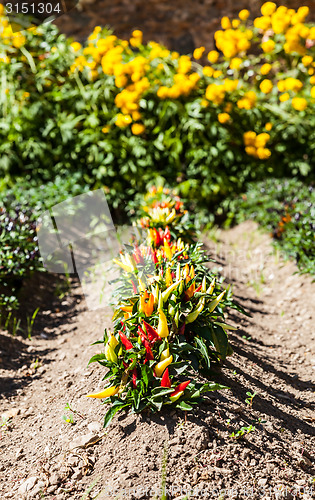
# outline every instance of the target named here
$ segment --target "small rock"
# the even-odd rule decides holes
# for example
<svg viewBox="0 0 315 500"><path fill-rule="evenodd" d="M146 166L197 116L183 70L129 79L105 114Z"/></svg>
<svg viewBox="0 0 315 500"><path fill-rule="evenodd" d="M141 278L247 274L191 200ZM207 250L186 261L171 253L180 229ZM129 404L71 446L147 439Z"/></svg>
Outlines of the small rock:
<svg viewBox="0 0 315 500"><path fill-rule="evenodd" d="M31 490L35 485L37 481L37 477L29 477L28 479L21 484L18 490L18 492L21 496L22 495Z"/></svg>
<svg viewBox="0 0 315 500"><path fill-rule="evenodd" d="M97 442L100 438L98 434L92 433L90 433L85 435L79 436L75 439L69 443L69 449L71 449L83 447L87 446L88 444L92 444L93 442Z"/></svg>
<svg viewBox="0 0 315 500"><path fill-rule="evenodd" d="M88 424L88 430L92 433L98 433L101 429L101 424L97 421L93 421Z"/></svg>
<svg viewBox="0 0 315 500"><path fill-rule="evenodd" d="M61 478L59 474L58 473L54 473L50 476L49 481L50 485L57 485L61 482Z"/></svg>
<svg viewBox="0 0 315 500"><path fill-rule="evenodd" d="M8 420L15 417L20 414L20 409L16 408L14 408L12 409L7 411L2 414L2 419L4 420Z"/></svg>
<svg viewBox="0 0 315 500"><path fill-rule="evenodd" d="M23 454L23 448L18 448L16 452L16 459L22 458L21 457Z"/></svg>

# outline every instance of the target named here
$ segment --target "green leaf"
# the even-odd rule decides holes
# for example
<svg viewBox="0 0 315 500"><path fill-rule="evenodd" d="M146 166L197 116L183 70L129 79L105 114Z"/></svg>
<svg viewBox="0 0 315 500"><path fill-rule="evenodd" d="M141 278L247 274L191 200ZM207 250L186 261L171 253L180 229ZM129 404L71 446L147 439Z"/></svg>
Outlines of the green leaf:
<svg viewBox="0 0 315 500"><path fill-rule="evenodd" d="M95 355L89 360L88 365L94 362L98 362L102 360L106 359L106 357L104 353L100 353Z"/></svg>
<svg viewBox="0 0 315 500"><path fill-rule="evenodd" d="M130 406L130 403L127 404L123 403L119 403L121 404L113 405L112 406L107 412L104 419L104 428L107 428L114 416L118 411L125 407Z"/></svg>
<svg viewBox="0 0 315 500"><path fill-rule="evenodd" d="M180 401L176 406L176 408L179 408L185 411L189 411L193 409L193 407L186 402L184 401Z"/></svg>
<svg viewBox="0 0 315 500"><path fill-rule="evenodd" d="M217 351L221 359L225 359L227 355L228 347L228 339L226 334L223 328L219 326L213 324L212 327L214 338L214 343Z"/></svg>
<svg viewBox="0 0 315 500"><path fill-rule="evenodd" d="M200 339L197 337L195 337L196 342L198 345L201 353L206 362L207 368L210 368L210 361L207 347L202 339Z"/></svg>

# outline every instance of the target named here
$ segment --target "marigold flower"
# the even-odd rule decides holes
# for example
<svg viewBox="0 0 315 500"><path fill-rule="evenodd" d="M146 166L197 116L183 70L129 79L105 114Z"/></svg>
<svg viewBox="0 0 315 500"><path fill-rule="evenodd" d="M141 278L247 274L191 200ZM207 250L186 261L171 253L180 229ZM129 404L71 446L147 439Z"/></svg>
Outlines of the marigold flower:
<svg viewBox="0 0 315 500"><path fill-rule="evenodd" d="M308 104L306 98L296 97L292 99L292 106L295 110L300 111L301 111L305 110Z"/></svg>
<svg viewBox="0 0 315 500"><path fill-rule="evenodd" d="M239 18L243 21L245 21L249 18L250 14L249 10L245 9L244 9L239 12Z"/></svg>
<svg viewBox="0 0 315 500"><path fill-rule="evenodd" d="M218 61L219 57L219 53L217 51L213 50L209 52L207 58L208 56L209 63L210 61L213 65L214 64Z"/></svg>
<svg viewBox="0 0 315 500"><path fill-rule="evenodd" d="M272 68L271 64L266 63L262 65L260 71L262 75L266 75L270 72Z"/></svg>
<svg viewBox="0 0 315 500"><path fill-rule="evenodd" d="M257 148L257 157L262 160L268 159L271 155L271 151L270 150L266 148L260 147L261 148Z"/></svg>
<svg viewBox="0 0 315 500"><path fill-rule="evenodd" d="M310 91L311 97L315 99L315 87L314 85L311 89L311 93Z"/></svg>
<svg viewBox="0 0 315 500"><path fill-rule="evenodd" d="M311 56L305 56L302 58L302 62L305 67L306 67L310 66L313 62L313 57Z"/></svg>
<svg viewBox="0 0 315 500"><path fill-rule="evenodd" d="M245 132L243 135L244 144L247 146L254 146L257 134L253 131L247 131L249 132Z"/></svg>
<svg viewBox="0 0 315 500"><path fill-rule="evenodd" d="M288 94L287 92L283 94L279 97L280 102L285 102L289 100L290 98L289 92Z"/></svg>
<svg viewBox="0 0 315 500"><path fill-rule="evenodd" d="M145 131L145 126L143 124L135 123L134 123L131 128L133 134L136 135L140 135L144 133Z"/></svg>
<svg viewBox="0 0 315 500"><path fill-rule="evenodd" d="M267 94L271 92L273 88L272 80L266 79L262 81L260 85L260 89L263 93Z"/></svg>
<svg viewBox="0 0 315 500"><path fill-rule="evenodd" d="M71 48L76 52L80 50L82 47L82 45L78 42L74 42L70 44Z"/></svg>
<svg viewBox="0 0 315 500"><path fill-rule="evenodd" d="M220 113L218 116L218 121L222 124L224 124L230 120L230 115L227 113Z"/></svg>
<svg viewBox="0 0 315 500"><path fill-rule="evenodd" d="M271 122L267 122L269 123L266 123L265 128L267 131L271 131L273 126Z"/></svg>
<svg viewBox="0 0 315 500"><path fill-rule="evenodd" d="M201 58L205 51L205 47L202 46L202 47L197 48L194 50L193 57L197 60L199 60Z"/></svg>
<svg viewBox="0 0 315 500"><path fill-rule="evenodd" d="M224 30L227 30L231 28L232 27L230 19L226 16L224 16L221 20L221 25Z"/></svg>
<svg viewBox="0 0 315 500"><path fill-rule="evenodd" d="M233 69L239 69L239 68L241 65L243 61L241 58L233 58L230 62L230 68Z"/></svg>
<svg viewBox="0 0 315 500"><path fill-rule="evenodd" d="M276 11L277 7L277 5L273 2L267 2L263 4L261 8L261 12L263 16L270 16Z"/></svg>
<svg viewBox="0 0 315 500"><path fill-rule="evenodd" d="M265 53L269 53L273 51L275 47L275 42L273 40L269 39L268 41L262 43L261 46L263 50Z"/></svg>

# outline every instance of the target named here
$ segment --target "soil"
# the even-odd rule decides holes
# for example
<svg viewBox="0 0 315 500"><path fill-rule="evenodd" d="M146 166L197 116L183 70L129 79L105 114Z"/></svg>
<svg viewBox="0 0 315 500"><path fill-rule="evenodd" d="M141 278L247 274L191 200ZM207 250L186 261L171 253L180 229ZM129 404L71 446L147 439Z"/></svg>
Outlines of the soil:
<svg viewBox="0 0 315 500"><path fill-rule="evenodd" d="M127 499L161 498L161 487L165 483L169 499L199 498L214 499L244 499L313 498L315 493L315 428L314 374L315 366L314 297L315 285L308 275L299 275L294 264L283 260L272 248L269 236L259 231L254 223L248 222L229 230L213 232L204 239L210 253L215 256L222 273L233 286L235 297L251 313L250 318L233 312L229 316L229 322L240 328L230 336L234 351L216 375L217 380L230 388L209 394L203 404L192 413L164 410L159 414L116 415L105 433L102 426L105 408L99 400L88 399L84 396L101 388L104 373L98 364L87 365L89 359L101 346L91 344L102 337L104 326L110 326L111 308L95 311L87 311L79 284L73 280L71 292L60 302L52 292L51 280L39 276L27 289L30 304L35 305L34 290L44 289L42 294L46 301L36 319L31 339L0 333L0 380L1 386L0 413L2 420L0 431L0 498L25 499ZM246 392L257 393L248 403ZM238 435L243 426L244 436ZM69 403L71 410L64 409Z"/></svg>

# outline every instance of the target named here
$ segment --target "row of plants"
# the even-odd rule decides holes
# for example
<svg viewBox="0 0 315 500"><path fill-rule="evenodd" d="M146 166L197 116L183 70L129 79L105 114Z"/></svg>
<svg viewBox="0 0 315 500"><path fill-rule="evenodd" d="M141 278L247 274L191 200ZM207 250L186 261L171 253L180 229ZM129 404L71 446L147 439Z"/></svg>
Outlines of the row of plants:
<svg viewBox="0 0 315 500"><path fill-rule="evenodd" d="M134 241L114 262L122 270L114 298L115 308L112 331L105 329L104 339L96 343L104 346L103 351L91 358L90 363L97 362L106 369L104 390L98 393L88 394L90 398L104 399L103 404L111 404L105 416L104 427L108 425L115 414L124 409L137 413L145 410L160 411L165 404L187 411L202 400L202 393L224 388L213 381L213 364L220 362L233 352L226 331L237 329L225 323L225 312L228 307L244 311L232 298L230 287L224 288L222 279L205 265L210 260L205 254L201 244L192 240L193 235L182 201L171 190L153 187L139 207L141 218L136 223L147 229L146 241Z"/></svg>
<svg viewBox="0 0 315 500"><path fill-rule="evenodd" d="M264 228L269 231L275 243L284 253L288 257L295 260L301 272L315 275L315 184L306 185L297 178L279 180L275 179L268 179L262 182L250 184L246 192L241 195L225 200L217 210L225 219L225 225L239 223L250 218L256 221Z"/></svg>
<svg viewBox="0 0 315 500"><path fill-rule="evenodd" d="M205 205L223 199L230 193L243 190L248 181L271 176L296 175L313 177L309 164L314 156L315 92L315 27L307 22L308 8L291 9L268 2L262 6L262 15L252 21L248 10L242 10L236 19L222 18L222 28L215 33L216 50L207 51L204 46L197 48L192 55L181 55L154 42L143 43L141 31L135 30L129 40L121 40L107 30L96 27L83 45L60 34L55 26L47 23L21 33L13 33L1 5L0 10L0 168L6 184L11 184L16 176L31 174L33 179L52 180L57 175L81 173L81 183L96 187L105 186L110 204L116 207L139 191L145 192L146 184L160 174L165 177L170 185L179 184L182 195Z"/></svg>

